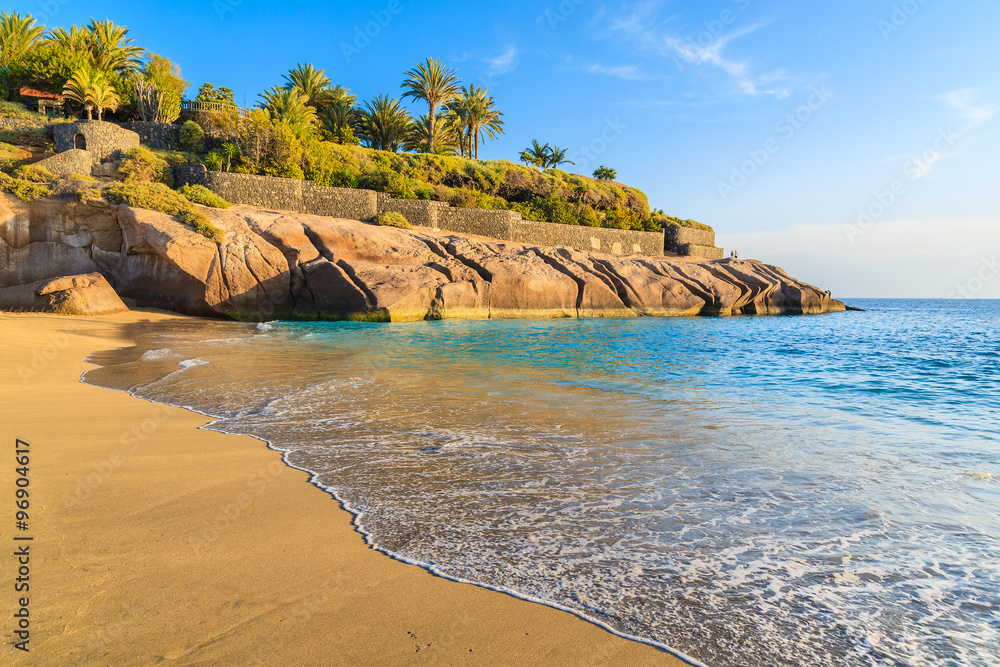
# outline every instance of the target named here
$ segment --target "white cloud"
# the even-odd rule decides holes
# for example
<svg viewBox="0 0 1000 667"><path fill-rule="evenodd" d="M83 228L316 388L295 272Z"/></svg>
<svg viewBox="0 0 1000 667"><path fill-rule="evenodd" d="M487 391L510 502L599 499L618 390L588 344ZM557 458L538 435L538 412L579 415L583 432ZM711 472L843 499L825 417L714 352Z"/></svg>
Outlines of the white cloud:
<svg viewBox="0 0 1000 667"><path fill-rule="evenodd" d="M941 100L957 114L962 118L968 121L968 125L961 131L967 132L993 119L997 112L997 108L991 108L978 104L978 100L981 95L981 89L971 88L965 88L951 91L937 98Z"/></svg>
<svg viewBox="0 0 1000 667"><path fill-rule="evenodd" d="M583 67L583 71L592 74L606 76L628 80L645 80L648 78L640 72L638 66L633 65L623 66L606 66L598 64L592 64Z"/></svg>
<svg viewBox="0 0 1000 667"><path fill-rule="evenodd" d="M508 46L504 52L497 56L490 58L485 58L484 61L488 66L491 74L501 75L509 72L516 68L517 64L516 61L518 54L518 50L513 46Z"/></svg>
<svg viewBox="0 0 1000 667"><path fill-rule="evenodd" d="M781 85L787 75L782 69L757 74L749 61L726 54L727 47L737 39L752 34L767 24L760 23L717 34L703 31L696 36L679 36L672 34L662 34L649 27L655 23L655 5L651 3L639 3L633 12L616 21L612 26L612 31L621 34L655 52L674 61L680 70L684 65L705 66L720 70L726 74L739 93L750 96L773 95L779 99L787 97L792 93L787 86Z"/></svg>

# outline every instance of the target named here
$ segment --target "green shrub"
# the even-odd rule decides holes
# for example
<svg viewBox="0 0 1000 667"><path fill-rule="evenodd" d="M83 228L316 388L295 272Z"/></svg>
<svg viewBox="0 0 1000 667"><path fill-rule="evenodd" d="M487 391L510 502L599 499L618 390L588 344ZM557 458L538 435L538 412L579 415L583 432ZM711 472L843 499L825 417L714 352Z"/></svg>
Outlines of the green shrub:
<svg viewBox="0 0 1000 667"><path fill-rule="evenodd" d="M98 180L93 177L89 175L84 175L75 173L71 173L67 178L74 180L81 180L86 181L95 182Z"/></svg>
<svg viewBox="0 0 1000 667"><path fill-rule="evenodd" d="M36 126L7 130L0 132L0 141L7 143L18 145L43 146L47 144L49 135L45 126Z"/></svg>
<svg viewBox="0 0 1000 667"><path fill-rule="evenodd" d="M141 182L116 184L103 193L112 203L123 204L138 208L159 211L178 218L182 223L192 227L205 238L220 243L224 240L224 232L213 225L206 216L195 208L194 204L182 195L161 183L148 183Z"/></svg>
<svg viewBox="0 0 1000 667"><path fill-rule="evenodd" d="M190 152L174 151L169 150L151 149L152 153L166 162L169 166L175 166L193 164L200 164L201 160L198 155Z"/></svg>
<svg viewBox="0 0 1000 667"><path fill-rule="evenodd" d="M0 118L13 118L18 119L33 120L46 117L44 115L33 112L27 109L24 104L11 101L0 101Z"/></svg>
<svg viewBox="0 0 1000 667"><path fill-rule="evenodd" d="M205 132L196 122L188 120L184 123L179 132L179 137L181 145L188 151L194 153L201 153L204 149L204 142Z"/></svg>
<svg viewBox="0 0 1000 667"><path fill-rule="evenodd" d="M210 207L222 209L228 208L232 205L214 192L201 185L184 185L177 190L191 202Z"/></svg>
<svg viewBox="0 0 1000 667"><path fill-rule="evenodd" d="M77 191L75 194L79 202L83 203L90 199L97 199L101 198L102 194L100 190L95 188L85 188Z"/></svg>
<svg viewBox="0 0 1000 667"><path fill-rule="evenodd" d="M213 171L220 172L225 161L224 155L214 151L207 154L204 159L204 164L209 171Z"/></svg>
<svg viewBox="0 0 1000 667"><path fill-rule="evenodd" d="M14 178L4 173L0 173L0 188L16 196L23 201L30 202L37 198L51 195L51 190L47 187L26 181Z"/></svg>
<svg viewBox="0 0 1000 667"><path fill-rule="evenodd" d="M376 220L377 224L381 226L389 226L404 229L413 229L413 227L405 217L400 212L386 212L379 215Z"/></svg>
<svg viewBox="0 0 1000 667"><path fill-rule="evenodd" d="M415 199L416 196L412 188L411 182L398 172L383 167L358 179L358 186L363 189L368 189L387 193L398 199Z"/></svg>
<svg viewBox="0 0 1000 667"><path fill-rule="evenodd" d="M14 153L18 151L17 147L6 143L0 142L0 150L7 152Z"/></svg>
<svg viewBox="0 0 1000 667"><path fill-rule="evenodd" d="M24 165L16 168L13 172L13 177L34 183L50 183L56 180L56 176L43 167L32 165Z"/></svg>
<svg viewBox="0 0 1000 667"><path fill-rule="evenodd" d="M335 170L310 174L312 180L319 185L331 187L350 188L358 188L358 178L346 170L338 169Z"/></svg>
<svg viewBox="0 0 1000 667"><path fill-rule="evenodd" d="M127 183L158 182L167 185L172 185L172 170L168 162L145 147L139 146L128 152L118 171L120 177Z"/></svg>
<svg viewBox="0 0 1000 667"><path fill-rule="evenodd" d="M616 170L601 165L600 167L593 172L593 177L599 180L609 180L613 181L617 178L617 174Z"/></svg>

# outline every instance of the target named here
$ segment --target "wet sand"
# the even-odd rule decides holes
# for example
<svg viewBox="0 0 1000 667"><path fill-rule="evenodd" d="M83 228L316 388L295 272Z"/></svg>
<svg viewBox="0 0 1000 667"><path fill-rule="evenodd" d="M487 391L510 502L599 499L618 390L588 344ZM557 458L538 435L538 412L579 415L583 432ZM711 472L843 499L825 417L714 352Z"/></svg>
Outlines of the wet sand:
<svg viewBox="0 0 1000 667"><path fill-rule="evenodd" d="M17 564L11 556L0 572L0 630L5 638L0 663L136 665L151 663L301 665L361 664L524 665L686 665L652 646L625 640L568 613L470 585L452 582L369 549L351 524L351 517L332 497L309 483L307 473L284 466L278 454L256 439L201 430L206 417L78 382L89 352L129 345L121 336L120 324L180 316L147 311L97 318L27 314L0 314L0 414L5 452L0 470L3 492L0 535L8 551L30 545L29 592L14 592ZM28 530L19 531L15 524L15 439L30 443ZM30 639L27 654L12 646L20 596L28 597Z"/></svg>

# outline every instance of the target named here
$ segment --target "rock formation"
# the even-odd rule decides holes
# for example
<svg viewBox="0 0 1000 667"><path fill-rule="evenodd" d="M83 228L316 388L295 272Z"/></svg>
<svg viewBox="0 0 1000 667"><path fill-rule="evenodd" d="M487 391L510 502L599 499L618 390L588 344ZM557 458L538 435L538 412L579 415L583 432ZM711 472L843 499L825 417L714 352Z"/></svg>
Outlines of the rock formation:
<svg viewBox="0 0 1000 667"><path fill-rule="evenodd" d="M106 315L129 310L100 272L83 275L71 276L39 281L29 284L0 288L0 306L8 310L42 312L65 314Z"/></svg>
<svg viewBox="0 0 1000 667"><path fill-rule="evenodd" d="M138 303L188 314L253 319L363 319L388 321L452 318L599 317L759 314L812 314L843 311L845 306L818 289L795 280L779 268L753 261L708 261L585 253L562 247L533 247L420 229L409 231L346 220L236 206L228 210L202 209L226 235L220 246L164 214L96 200L42 199L28 205L6 195L0 197L0 288L62 276L98 272L105 276L118 294Z"/></svg>

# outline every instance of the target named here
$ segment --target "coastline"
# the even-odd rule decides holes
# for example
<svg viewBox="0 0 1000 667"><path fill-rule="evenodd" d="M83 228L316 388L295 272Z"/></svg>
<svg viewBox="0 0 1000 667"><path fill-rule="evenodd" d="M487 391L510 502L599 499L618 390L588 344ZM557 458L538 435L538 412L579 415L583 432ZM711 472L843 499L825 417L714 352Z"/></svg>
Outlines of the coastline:
<svg viewBox="0 0 1000 667"><path fill-rule="evenodd" d="M6 354L2 356L4 437L12 446L16 437L31 443L31 636L28 654L6 642L1 655L12 664L95 661L111 664L145 664L158 661L272 664L293 659L296 664L630 664L683 665L687 663L652 646L621 638L570 613L476 586L453 582L370 549L355 528L351 514L258 439L199 429L212 419L80 382L90 352L126 345L118 327L136 321L165 321L178 315L146 311L95 318L30 314L0 316ZM3 575L4 609L16 603L12 571ZM0 473L8 489L14 489L14 455ZM5 502L3 527L14 526L14 505Z"/></svg>

